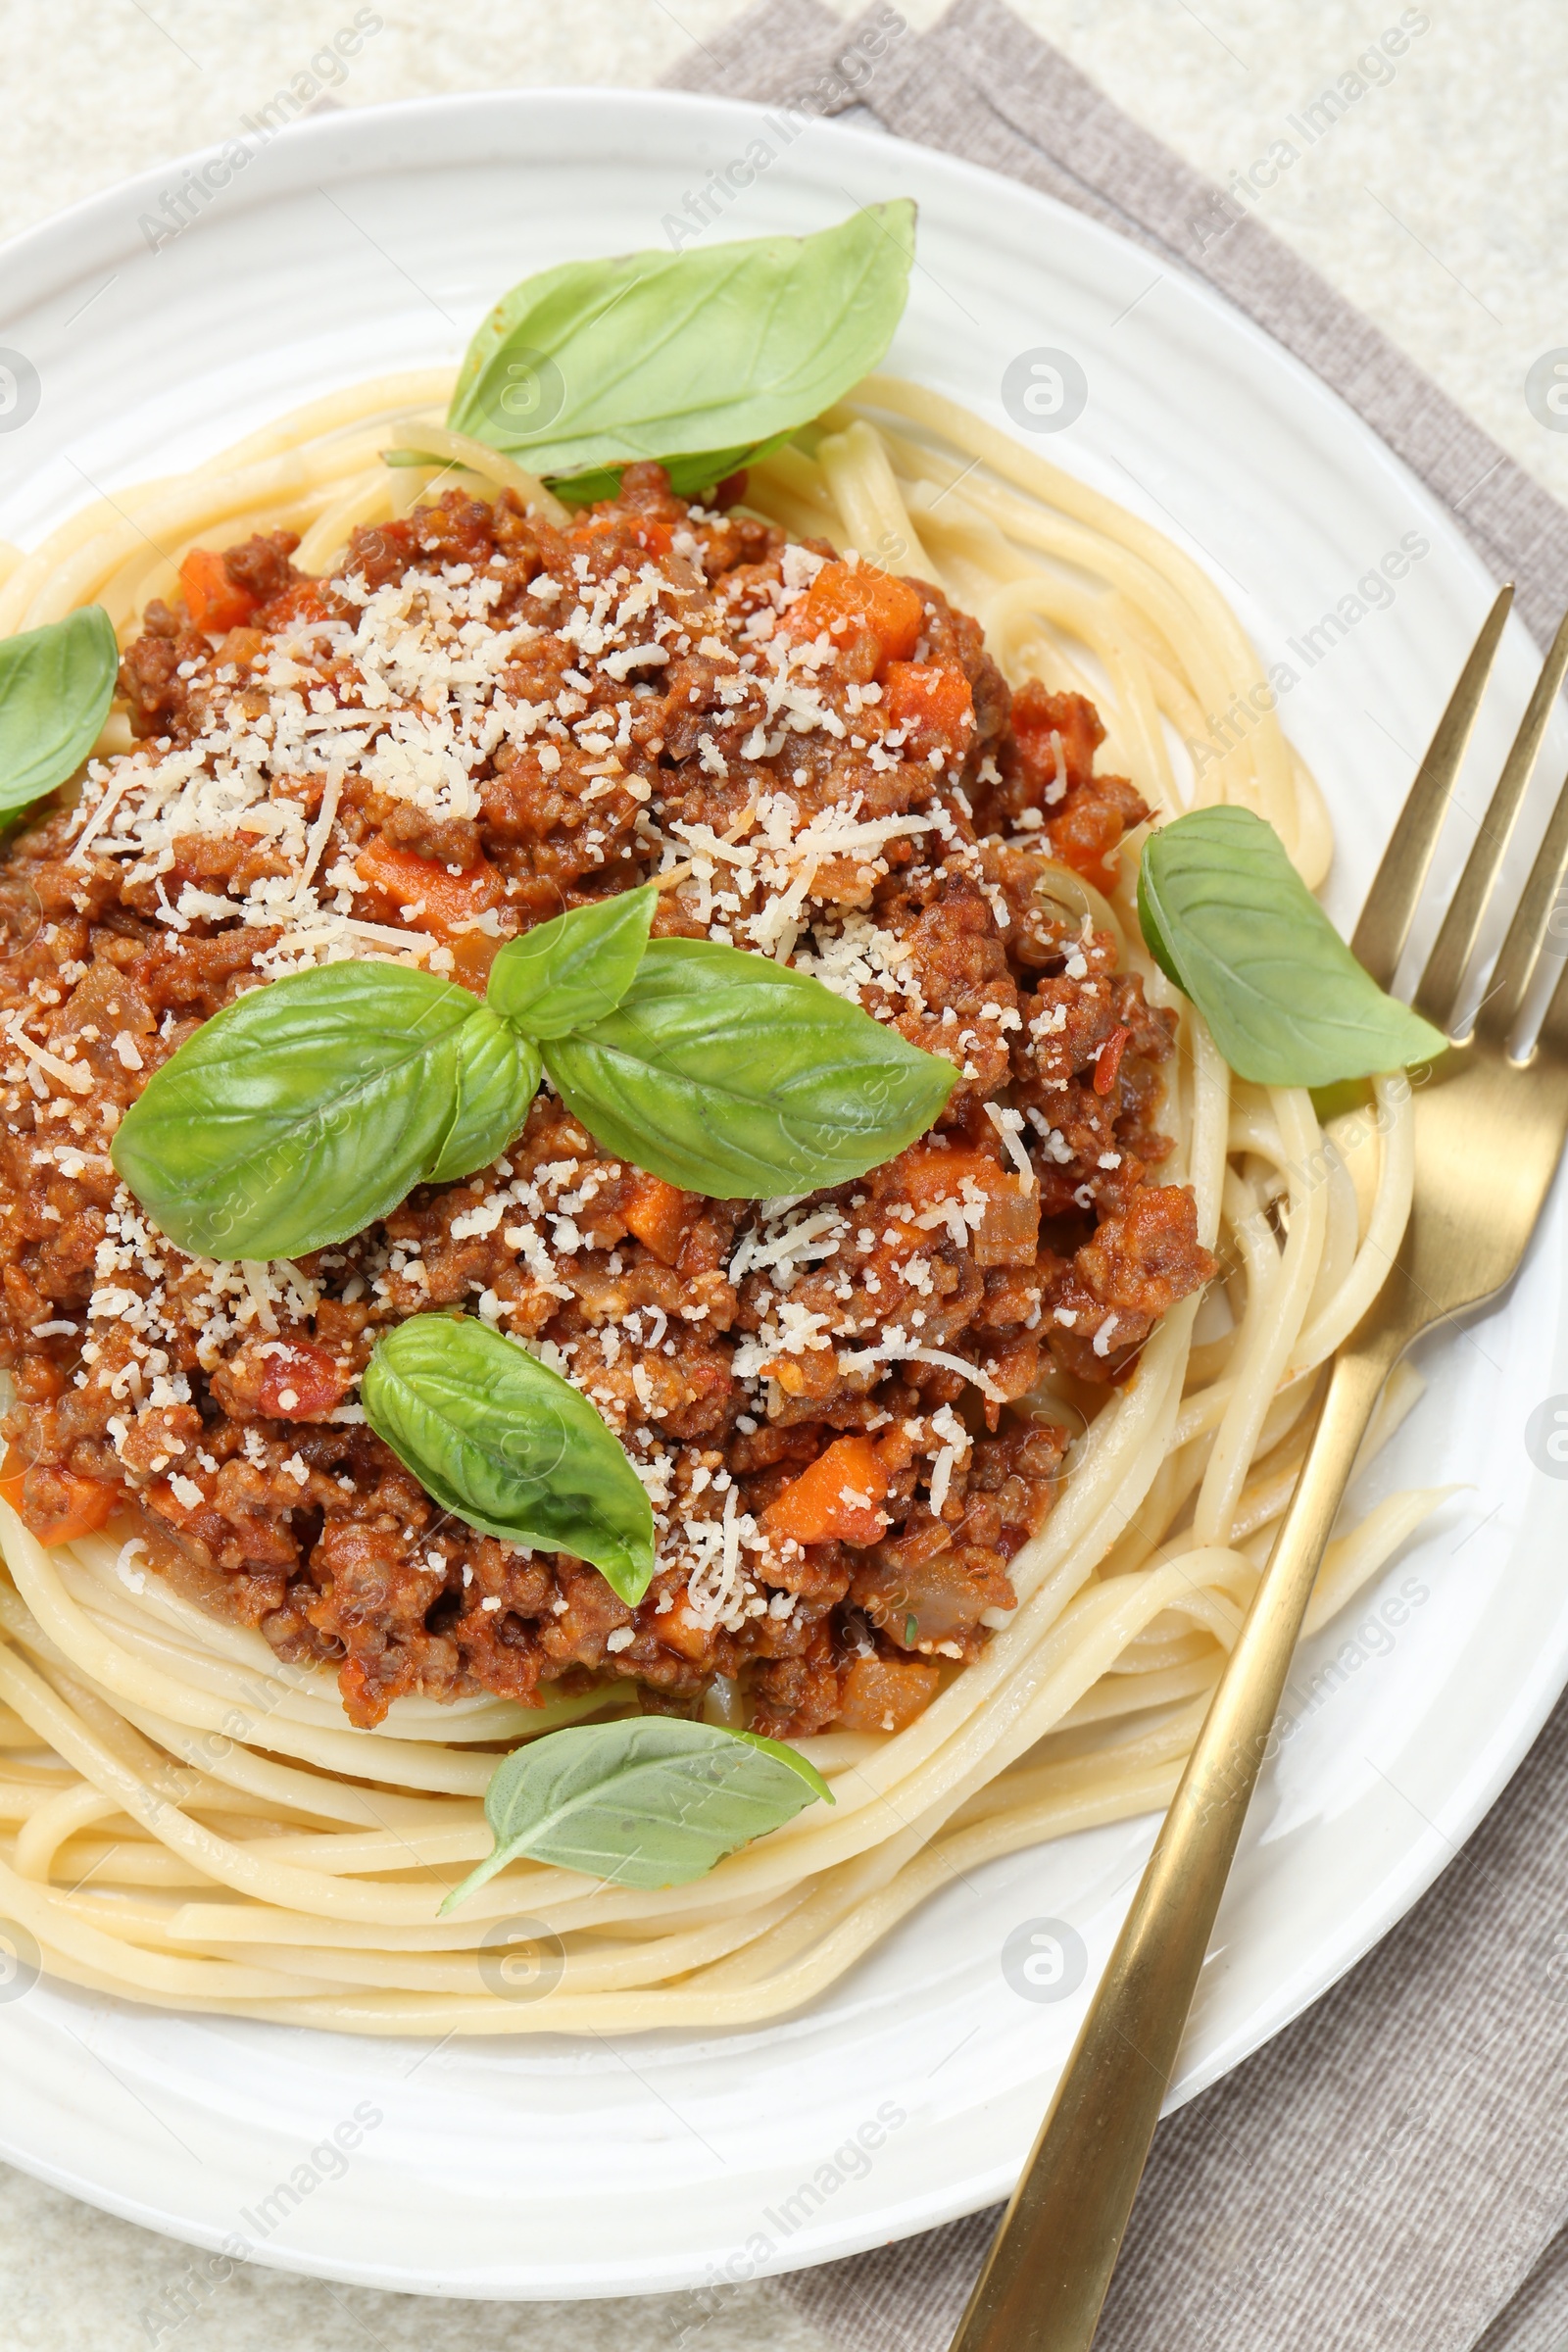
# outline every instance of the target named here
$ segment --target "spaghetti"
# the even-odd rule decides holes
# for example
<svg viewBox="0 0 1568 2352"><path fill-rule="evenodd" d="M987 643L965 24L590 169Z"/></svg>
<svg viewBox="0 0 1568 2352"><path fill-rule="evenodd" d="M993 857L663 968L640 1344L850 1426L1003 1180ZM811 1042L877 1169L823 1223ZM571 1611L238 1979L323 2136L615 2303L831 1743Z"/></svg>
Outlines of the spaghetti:
<svg viewBox="0 0 1568 2352"><path fill-rule="evenodd" d="M440 1900L491 1844L480 1802L500 1749L630 1699L624 1683L522 1706L503 1697L397 1697L372 1729L351 1724L329 1672L284 1662L257 1631L213 1617L138 1563L138 1544L93 1534L47 1548L0 1503L9 1587L0 1587L0 1909L35 1937L51 1974L148 2002L377 2034L743 2027L816 1996L929 1893L992 1856L1165 1804L1246 1609L1304 1450L1318 1373L1378 1290L1408 1214L1412 1164L1405 1083L1380 1078L1367 1104L1322 1126L1304 1090L1257 1090L1231 1077L1198 1016L1144 953L1126 877L1083 904L1181 1032L1161 1117L1176 1139L1168 1177L1193 1189L1200 1241L1219 1253L1222 1281L1166 1312L1128 1377L1072 1442L1054 1511L1009 1565L1017 1606L905 1729L798 1738L835 1795L690 1885L649 1893L514 1863L445 1920ZM789 532L928 579L978 619L1007 678L1094 696L1111 758L1157 813L1225 799L1268 817L1312 885L1326 873L1333 842L1317 790L1261 701L1255 657L1229 609L1200 569L1149 526L932 392L873 376L812 435L752 468L747 507ZM214 528L299 532L301 566L326 568L350 537L452 484L561 514L549 492L510 460L433 424L447 377L385 379L316 403L179 480L146 484L75 516L35 553L0 565L0 635L35 627L96 599L120 629ZM1439 1499L1432 1492L1393 1497L1329 1549L1308 1630L1346 1603ZM1172 746L1246 698L1254 722L1194 778ZM545 1999L510 1998L492 1955L520 1936L553 1953ZM1384 1442L1420 1390L1408 1371L1392 1382L1370 1446ZM443 465L384 467L388 439ZM98 748L106 756L131 748L118 711Z"/></svg>

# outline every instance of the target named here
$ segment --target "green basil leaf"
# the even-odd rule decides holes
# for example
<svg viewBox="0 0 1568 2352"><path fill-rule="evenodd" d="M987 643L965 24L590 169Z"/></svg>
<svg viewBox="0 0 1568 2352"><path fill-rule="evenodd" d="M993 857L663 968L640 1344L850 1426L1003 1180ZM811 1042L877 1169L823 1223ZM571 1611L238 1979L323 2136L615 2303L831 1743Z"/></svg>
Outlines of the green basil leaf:
<svg viewBox="0 0 1568 2352"><path fill-rule="evenodd" d="M285 1259L350 1237L399 1204L437 1157L453 1118L460 1032L479 1009L466 990L408 966L349 960L293 975L245 995L214 1016L154 1075L114 1135L112 1157L122 1178L171 1240L191 1252L225 1258Z"/></svg>
<svg viewBox="0 0 1568 2352"><path fill-rule="evenodd" d="M441 1904L444 1915L519 1855L632 1888L653 1889L689 1883L708 1874L725 1855L780 1827L813 1801L835 1802L826 1782L805 1757L780 1742L665 1716L651 1715L559 1732L514 1750L497 1768L486 1793L485 1810L497 1847Z"/></svg>
<svg viewBox="0 0 1568 2352"><path fill-rule="evenodd" d="M704 488L720 463L728 472L760 444L815 416L882 360L904 310L914 239L914 206L903 199L861 209L837 225L801 239L775 236L672 253L659 250L562 266L525 279L499 303L469 344L449 410L448 425L516 456L533 470L554 477L639 460L701 459Z"/></svg>
<svg viewBox="0 0 1568 2352"><path fill-rule="evenodd" d="M901 1151L930 1127L956 1083L956 1070L805 974L719 943L669 938L650 943L628 998L604 1021L545 1046L545 1068L569 1108L609 1151L683 1189L717 1198L764 1198L845 1182Z"/></svg>
<svg viewBox="0 0 1568 2352"><path fill-rule="evenodd" d="M1186 993L1170 945L1159 923L1158 910L1152 891L1146 884L1146 878L1141 859L1139 876L1138 906L1141 928L1146 945L1154 960L1171 983Z"/></svg>
<svg viewBox="0 0 1568 2352"><path fill-rule="evenodd" d="M503 947L491 966L485 1001L491 1009L530 1038L548 1040L588 1025L615 1010L632 985L645 949L659 894L655 886L647 885L569 911L532 929Z"/></svg>
<svg viewBox="0 0 1568 2352"><path fill-rule="evenodd" d="M482 1004L457 1032L456 1100L451 1122L434 1162L423 1171L423 1181L441 1183L457 1181L497 1159L519 1131L538 1087L542 1066L537 1047Z"/></svg>
<svg viewBox="0 0 1568 2352"><path fill-rule="evenodd" d="M114 628L104 608L93 604L39 629L0 640L0 813L22 809L67 780L86 759L99 735L113 698L120 659Z"/></svg>
<svg viewBox="0 0 1568 2352"><path fill-rule="evenodd" d="M1138 896L1141 926L1152 956L1204 1015L1221 1054L1240 1076L1263 1085L1319 1087L1431 1058L1447 1049L1444 1035L1408 1007L1381 991L1359 964L1296 871L1274 828L1246 808L1223 806L1193 812L1154 832L1143 848Z"/></svg>
<svg viewBox="0 0 1568 2352"><path fill-rule="evenodd" d="M404 1322L381 1337L364 1377L361 1394L368 1421L436 1501L479 1531L515 1544L573 1554L596 1565L622 1599L634 1604L646 1592L655 1568L655 1542L651 1502L621 1445L587 1398L519 1345L472 1319L426 1313Z"/></svg>

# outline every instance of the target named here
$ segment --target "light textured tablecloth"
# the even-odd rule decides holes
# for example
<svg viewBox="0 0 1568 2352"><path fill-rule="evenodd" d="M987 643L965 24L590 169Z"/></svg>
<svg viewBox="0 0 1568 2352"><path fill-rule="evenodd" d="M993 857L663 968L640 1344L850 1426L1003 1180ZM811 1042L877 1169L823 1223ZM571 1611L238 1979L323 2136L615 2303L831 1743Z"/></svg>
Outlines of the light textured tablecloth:
<svg viewBox="0 0 1568 2352"><path fill-rule="evenodd" d="M1511 2142L1512 2110L1467 2054L1494 2033L1536 2056L1518 2110L1561 2117L1560 2061L1568 2013L1538 1999L1554 1933L1568 1929L1568 1874L1559 1845L1559 1730L1420 1911L1310 2017L1166 2129L1155 2166L1218 2116L1188 2241L1166 2271L1173 2225L1145 2198L1109 2320L1119 2352L1223 2352L1223 2348L1468 2346L1552 2224L1564 2187L1532 2131ZM1525 372L1546 348L1568 342L1560 261L1568 242L1568 181L1556 167L1568 28L1561 0L1444 0L1390 86L1371 92L1253 208L1390 332L1536 476L1568 498L1568 434L1545 431L1524 399ZM157 2339L186 2352L825 2352L830 2341L908 2345L896 2315L925 2305L924 2340L939 2342L965 2269L963 2227L892 2251L884 2265L841 2266L793 2280L794 2304L764 2286L728 2288L716 2303L681 2296L565 2306L441 2303L248 2269L213 2297L192 2286L189 2251L0 2166L0 2328L20 2352L130 2352ZM215 138L299 72L354 10L348 0L270 0L265 11L202 0L0 0L0 72L8 105L0 158L0 235L8 235L149 164ZM1140 123L1224 184L1267 151L1285 122L1402 14L1399 0L1014 0L1021 16L1074 58ZM648 82L692 58L717 58L742 0L382 0L382 25L329 100L351 108L441 92L566 82ZM1253 2079L1290 2052L1323 2065L1344 2129L1306 2193L1281 2209L1266 2186L1234 2201L1236 2179L1296 2132L1302 2106ZM1568 2336L1568 2258L1551 2254L1478 2352L1559 2352ZM1419 2007L1357 2039L1340 2021L1369 1984L1374 2007L1400 1992L1429 1943L1451 1974L1460 2022L1437 2034ZM1431 2264L1431 2332L1383 2333L1392 2279L1413 2265ZM1484 2184L1492 2205L1423 2185L1453 2148ZM879 2322L856 2335L844 2270ZM1005 93L992 131L1004 147L1020 135ZM912 28L929 26L943 0L905 0ZM1108 107L1100 122L1113 149L1129 120ZM803 26L820 55L822 15ZM1195 2290L1182 2266L1208 2263Z"/></svg>

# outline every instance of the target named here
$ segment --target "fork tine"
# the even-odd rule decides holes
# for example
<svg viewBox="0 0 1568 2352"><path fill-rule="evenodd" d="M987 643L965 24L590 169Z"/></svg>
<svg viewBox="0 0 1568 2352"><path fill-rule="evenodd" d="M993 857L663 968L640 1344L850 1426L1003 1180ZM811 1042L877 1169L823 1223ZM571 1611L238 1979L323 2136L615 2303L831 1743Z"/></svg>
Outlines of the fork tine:
<svg viewBox="0 0 1568 2352"><path fill-rule="evenodd" d="M1351 943L1352 954L1381 987L1390 989L1406 940L1513 596L1511 583L1499 590L1432 740L1369 892Z"/></svg>
<svg viewBox="0 0 1568 2352"><path fill-rule="evenodd" d="M1555 902L1568 872L1568 784L1565 780L1502 947L1476 1022L1477 1039L1497 1048L1503 1047L1530 991Z"/></svg>
<svg viewBox="0 0 1568 2352"><path fill-rule="evenodd" d="M1537 1043L1537 1054L1559 1064L1568 1059L1568 959L1554 986L1542 1020Z"/></svg>
<svg viewBox="0 0 1568 2352"><path fill-rule="evenodd" d="M1474 951L1490 894L1506 850L1568 662L1568 617L1566 613L1552 644L1431 954L1414 992L1415 1008L1441 1026L1449 1028L1465 971Z"/></svg>

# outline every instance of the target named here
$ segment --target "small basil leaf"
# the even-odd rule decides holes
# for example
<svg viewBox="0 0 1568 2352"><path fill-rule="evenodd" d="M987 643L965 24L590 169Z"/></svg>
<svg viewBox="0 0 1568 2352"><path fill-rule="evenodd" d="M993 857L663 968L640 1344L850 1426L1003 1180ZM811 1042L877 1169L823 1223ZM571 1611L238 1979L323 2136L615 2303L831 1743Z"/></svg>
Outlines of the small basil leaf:
<svg viewBox="0 0 1568 2352"><path fill-rule="evenodd" d="M590 1028L545 1045L545 1068L569 1108L609 1151L688 1191L719 1198L763 1198L845 1182L901 1151L930 1127L956 1083L956 1070L805 974L720 943L675 939L651 942L630 994L615 1011Z"/></svg>
<svg viewBox="0 0 1568 2352"><path fill-rule="evenodd" d="M480 1005L457 1032L456 1100L451 1122L434 1162L422 1172L424 1182L453 1182L492 1163L520 1130L539 1084L542 1067L537 1046L519 1035L485 1005Z"/></svg>
<svg viewBox="0 0 1568 2352"><path fill-rule="evenodd" d="M1144 849L1139 877L1139 920L1152 956L1201 1011L1225 1059L1241 1077L1262 1085L1318 1087L1430 1058L1447 1050L1441 1032L1378 987L1353 956L1297 872L1273 827L1244 808L1220 807L1192 812L1152 834Z"/></svg>
<svg viewBox="0 0 1568 2352"><path fill-rule="evenodd" d="M352 960L302 972L247 994L215 1015L155 1073L115 1133L111 1155L122 1178L172 1242L182 1250L219 1258L292 1258L356 1234L400 1203L438 1154L452 1119L460 1031L478 1009L466 991L411 967Z"/></svg>
<svg viewBox="0 0 1568 2352"><path fill-rule="evenodd" d="M114 627L102 606L92 605L33 631L0 640L0 813L21 809L67 780L87 757L99 735L113 698L120 659Z"/></svg>
<svg viewBox="0 0 1568 2352"><path fill-rule="evenodd" d="M361 1392L368 1421L437 1502L481 1532L514 1544L573 1554L596 1565L622 1599L634 1604L646 1592L654 1571L654 1530L650 1500L618 1441L586 1397L520 1346L474 1319L428 1314L407 1320L380 1338L364 1378Z"/></svg>
<svg viewBox="0 0 1568 2352"><path fill-rule="evenodd" d="M725 1855L780 1827L813 1801L835 1802L826 1782L805 1757L779 1742L670 1717L648 1715L612 1723L564 1730L516 1749L498 1766L486 1793L485 1813L496 1839L496 1848L442 1903L445 1914L519 1855L632 1888L653 1889L689 1883L708 1874Z"/></svg>
<svg viewBox="0 0 1568 2352"><path fill-rule="evenodd" d="M504 297L475 334L462 368L449 413L448 425L518 456L534 471L555 477L638 460L701 459L704 488L720 463L728 472L760 444L815 416L881 361L904 311L914 239L914 206L902 199L860 209L836 226L800 239L781 236L569 264L529 277Z"/></svg>
<svg viewBox="0 0 1568 2352"><path fill-rule="evenodd" d="M547 1041L590 1024L615 1010L631 986L643 955L659 894L650 884L566 912L509 942L496 956L490 971L485 1001L491 1009L530 1038Z"/></svg>

